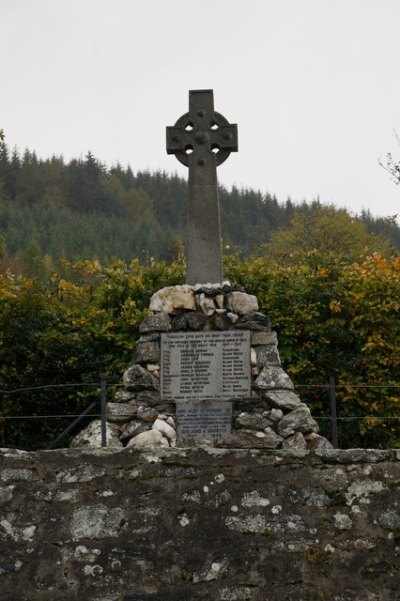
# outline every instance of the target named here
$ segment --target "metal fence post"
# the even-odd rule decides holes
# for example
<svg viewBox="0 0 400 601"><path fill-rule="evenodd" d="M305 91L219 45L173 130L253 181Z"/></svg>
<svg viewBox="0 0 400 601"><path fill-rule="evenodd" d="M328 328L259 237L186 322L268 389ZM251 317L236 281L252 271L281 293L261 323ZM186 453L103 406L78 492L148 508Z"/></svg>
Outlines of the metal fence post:
<svg viewBox="0 0 400 601"><path fill-rule="evenodd" d="M101 446L106 448L107 444L106 432L107 424L106 426L107 408L106 385L106 378L104 373L100 373L100 391L101 413Z"/></svg>
<svg viewBox="0 0 400 601"><path fill-rule="evenodd" d="M338 441L337 418L337 410L336 393L336 389L335 378L331 375L329 382L329 390L331 410L332 434L332 443L335 448L338 448Z"/></svg>

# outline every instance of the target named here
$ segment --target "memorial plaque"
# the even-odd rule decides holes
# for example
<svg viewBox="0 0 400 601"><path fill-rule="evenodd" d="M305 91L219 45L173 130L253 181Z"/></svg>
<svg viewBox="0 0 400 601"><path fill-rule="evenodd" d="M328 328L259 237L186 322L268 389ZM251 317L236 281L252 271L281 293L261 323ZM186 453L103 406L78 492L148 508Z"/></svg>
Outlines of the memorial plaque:
<svg viewBox="0 0 400 601"><path fill-rule="evenodd" d="M251 390L250 343L250 331L210 331L206 332L182 332L161 334L161 359L160 390L162 399L175 401L231 399L250 396Z"/></svg>
<svg viewBox="0 0 400 601"><path fill-rule="evenodd" d="M176 403L177 436L179 441L192 440L216 439L221 436L231 433L232 427L232 403L228 401L188 401Z"/></svg>

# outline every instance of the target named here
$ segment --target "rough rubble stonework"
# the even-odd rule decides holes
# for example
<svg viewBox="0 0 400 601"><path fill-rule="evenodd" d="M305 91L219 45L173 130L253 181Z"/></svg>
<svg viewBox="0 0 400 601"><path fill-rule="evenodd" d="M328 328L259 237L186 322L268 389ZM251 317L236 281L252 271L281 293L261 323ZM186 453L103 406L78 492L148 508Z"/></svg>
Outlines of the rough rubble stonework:
<svg viewBox="0 0 400 601"><path fill-rule="evenodd" d="M314 453L304 450L233 449L142 448L73 449L32 453L0 449L0 601L400 601L400 451L352 450L320 450Z"/></svg>
<svg viewBox="0 0 400 601"><path fill-rule="evenodd" d="M248 294L239 286L233 286L228 282L218 284L171 286L161 289L152 296L150 303L151 314L141 323L139 329L140 335L131 365L123 375L124 389L117 392L113 401L108 404L108 414L109 444L139 448L151 446L174 447L179 444L175 435L174 404L161 402L159 392L161 332L173 332L247 329L251 331L251 347L252 398L233 400L233 433L213 442L216 447L239 448L293 448L314 450L332 446L325 438L317 435L318 427L307 407L294 392L291 380L280 364L277 335L272 331L269 319L259 311L256 297ZM100 428L91 425L86 433L82 432L73 440L73 446L88 445L101 446Z"/></svg>

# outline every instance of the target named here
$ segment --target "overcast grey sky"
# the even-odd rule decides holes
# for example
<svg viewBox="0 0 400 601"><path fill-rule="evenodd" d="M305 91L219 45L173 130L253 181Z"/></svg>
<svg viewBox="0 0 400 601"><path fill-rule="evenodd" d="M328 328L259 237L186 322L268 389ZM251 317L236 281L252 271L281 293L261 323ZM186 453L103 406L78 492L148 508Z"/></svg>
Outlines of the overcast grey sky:
<svg viewBox="0 0 400 601"><path fill-rule="evenodd" d="M134 171L142 169L174 171L186 177L186 169L165 152L165 128L188 110L188 89L214 88L215 109L239 127L239 153L232 154L219 169L219 182L229 187L234 184L276 194L281 202L289 196L295 201L319 199L357 212L364 208L379 216L400 213L400 189L377 163L389 150L400 159L400 147L394 138L393 127L400 133L400 0L160 0L0 0L0 40L1 76L0 125L6 131L8 145L36 150L40 157L63 154L66 160L83 155L89 150L108 165L118 160L124 165L129 163Z"/></svg>

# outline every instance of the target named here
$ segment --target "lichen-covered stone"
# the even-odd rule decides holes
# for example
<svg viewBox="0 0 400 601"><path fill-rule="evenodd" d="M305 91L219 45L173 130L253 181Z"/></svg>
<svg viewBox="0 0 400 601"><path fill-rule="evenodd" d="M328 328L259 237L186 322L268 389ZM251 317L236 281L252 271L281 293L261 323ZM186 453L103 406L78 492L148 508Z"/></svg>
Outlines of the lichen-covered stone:
<svg viewBox="0 0 400 601"><path fill-rule="evenodd" d="M263 392L263 397L270 402L272 406L279 408L283 410L290 411L294 409L300 405L301 401L299 397L293 391L287 390L270 390Z"/></svg>
<svg viewBox="0 0 400 601"><path fill-rule="evenodd" d="M133 365L124 372L123 377L124 385L128 391L139 391L145 389L159 390L159 382L153 375L140 365Z"/></svg>
<svg viewBox="0 0 400 601"><path fill-rule="evenodd" d="M130 401L135 399L136 397L135 393L131 391L124 390L120 390L115 393L113 401L114 400L115 403L127 403Z"/></svg>
<svg viewBox="0 0 400 601"><path fill-rule="evenodd" d="M35 480L21 479L13 483L0 485L0 491L7 489L0 510L0 598L5 601L69 601L73 599L92 601L195 601L299 601L398 601L400 512L397 499L400 479L400 457L395 450L323 450L317 454L298 449L174 448L150 446L141 450L130 447L116 452L111 449L71 449L19 454L10 450L0 451L0 473L10 469L31 470L39 477Z"/></svg>
<svg viewBox="0 0 400 601"><path fill-rule="evenodd" d="M188 285L179 285L177 286L171 286L163 288L155 293L153 295L150 300L150 311L161 312L169 314L173 314L181 310L195 310L196 307L194 289Z"/></svg>
<svg viewBox="0 0 400 601"><path fill-rule="evenodd" d="M235 431L231 434L224 436L221 440L217 441L217 447L235 448L274 449L278 448L283 440L281 436L277 435L271 428L265 428L267 429L257 431L248 429L240 429Z"/></svg>
<svg viewBox="0 0 400 601"><path fill-rule="evenodd" d="M107 403L107 420L111 422L125 422L133 419L137 412L138 406L137 402L134 400L127 403Z"/></svg>
<svg viewBox="0 0 400 601"><path fill-rule="evenodd" d="M137 392L135 396L138 401L152 407L156 405L160 402L160 394L158 391L148 390L144 390Z"/></svg>
<svg viewBox="0 0 400 601"><path fill-rule="evenodd" d="M146 431L151 428L151 424L146 423L142 421L136 420L132 420L124 426L121 433L120 437L121 441L125 442L130 439L134 436Z"/></svg>
<svg viewBox="0 0 400 601"><path fill-rule="evenodd" d="M171 330L174 332L183 331L188 329L187 313L181 313L181 314L175 315L172 320L171 325Z"/></svg>
<svg viewBox="0 0 400 601"><path fill-rule="evenodd" d="M282 449L296 449L307 450L307 442L301 432L296 432L296 433L283 440L282 445Z"/></svg>
<svg viewBox="0 0 400 601"><path fill-rule="evenodd" d="M258 367L262 368L268 365L280 365L281 363L279 352L276 345L260 345L255 347L257 362Z"/></svg>
<svg viewBox="0 0 400 601"><path fill-rule="evenodd" d="M154 363L158 363L160 358L160 347L158 342L150 342L139 342L136 348L135 353L133 359L133 363L140 364Z"/></svg>
<svg viewBox="0 0 400 601"><path fill-rule="evenodd" d="M307 446L308 450L314 452L318 450L325 449L334 449L333 445L324 437L314 432L306 436Z"/></svg>
<svg viewBox="0 0 400 601"><path fill-rule="evenodd" d="M33 481L38 479L37 474L33 470L25 468L6 468L0 472L0 478L2 482L6 483L10 483L22 481Z"/></svg>
<svg viewBox="0 0 400 601"><path fill-rule="evenodd" d="M143 320L139 326L139 332L142 334L153 332L167 332L171 330L170 323L170 318L167 312L159 312L149 316L144 320Z"/></svg>
<svg viewBox="0 0 400 601"><path fill-rule="evenodd" d="M306 434L313 432L318 432L318 425L312 417L309 408L304 404L301 405L283 417L279 422L276 427L278 433L285 438L294 435L297 431Z"/></svg>
<svg viewBox="0 0 400 601"><path fill-rule="evenodd" d="M151 407L143 405L140 405L137 410L136 415L138 420L141 420L147 422L154 422L155 418L156 420L158 416L158 411L155 409Z"/></svg>
<svg viewBox="0 0 400 601"><path fill-rule="evenodd" d="M268 345L277 346L278 343L277 334L275 331L268 331L264 330L262 331L253 330L251 333L251 346Z"/></svg>
<svg viewBox="0 0 400 601"><path fill-rule="evenodd" d="M118 536L124 521L125 513L123 509L118 507L109 507L101 504L97 505L81 507L73 512L70 529L73 540L90 539L101 539Z"/></svg>
<svg viewBox="0 0 400 601"><path fill-rule="evenodd" d="M242 428L254 430L263 430L271 426L272 422L271 420L259 413L250 413L242 412L235 420L235 427Z"/></svg>
<svg viewBox="0 0 400 601"><path fill-rule="evenodd" d="M255 382L254 386L259 389L294 389L293 384L286 372L279 366L271 365L266 365L262 370Z"/></svg>
<svg viewBox="0 0 400 601"><path fill-rule="evenodd" d="M70 444L71 448L84 447L90 447L99 448L102 446L101 425L101 420L97 419L92 421L89 425L78 433L72 440ZM120 431L119 427L115 424L108 422L106 424L106 440L107 446L119 448L123 446L119 438Z"/></svg>

